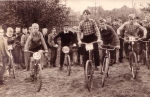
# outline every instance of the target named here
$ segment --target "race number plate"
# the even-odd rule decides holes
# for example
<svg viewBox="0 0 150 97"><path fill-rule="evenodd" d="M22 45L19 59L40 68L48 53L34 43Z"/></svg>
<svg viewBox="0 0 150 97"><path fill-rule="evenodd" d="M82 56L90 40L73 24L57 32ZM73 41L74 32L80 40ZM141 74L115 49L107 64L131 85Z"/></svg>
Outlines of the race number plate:
<svg viewBox="0 0 150 97"><path fill-rule="evenodd" d="M8 45L8 50L12 50L13 48L13 46L12 45Z"/></svg>
<svg viewBox="0 0 150 97"><path fill-rule="evenodd" d="M93 43L89 43L87 44L86 45L86 51L93 50Z"/></svg>
<svg viewBox="0 0 150 97"><path fill-rule="evenodd" d="M69 47L65 46L62 48L62 51L65 53L69 53L70 50Z"/></svg>

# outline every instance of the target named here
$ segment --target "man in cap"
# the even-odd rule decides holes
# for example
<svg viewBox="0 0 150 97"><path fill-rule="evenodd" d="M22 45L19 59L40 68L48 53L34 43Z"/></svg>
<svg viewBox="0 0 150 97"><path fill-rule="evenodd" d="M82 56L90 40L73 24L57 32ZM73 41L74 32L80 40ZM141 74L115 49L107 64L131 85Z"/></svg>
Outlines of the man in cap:
<svg viewBox="0 0 150 97"><path fill-rule="evenodd" d="M57 47L58 47L58 44L57 39L60 38L61 38L61 47L65 46L69 46L70 47L73 42L73 46L77 46L75 44L75 38L73 32L69 31L68 29L69 25L66 23L63 28L63 32L62 30L58 35L55 36L54 41L56 45L54 46ZM60 59L60 70L62 70L63 69L64 59L65 54L63 52L61 48ZM70 59L72 60L72 56L71 55L72 55L70 51L69 53L70 55Z"/></svg>

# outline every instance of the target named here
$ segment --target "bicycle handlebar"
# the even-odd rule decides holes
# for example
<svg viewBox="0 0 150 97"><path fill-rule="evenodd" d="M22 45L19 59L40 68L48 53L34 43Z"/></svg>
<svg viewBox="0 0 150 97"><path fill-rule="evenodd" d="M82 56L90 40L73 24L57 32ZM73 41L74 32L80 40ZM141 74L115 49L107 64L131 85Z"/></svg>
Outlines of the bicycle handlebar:
<svg viewBox="0 0 150 97"><path fill-rule="evenodd" d="M137 39L140 39L136 37L134 41L129 40L129 37L125 38L119 37L122 39L126 41L135 42L140 41Z"/></svg>
<svg viewBox="0 0 150 97"><path fill-rule="evenodd" d="M126 41L134 42L141 41L147 43L150 41L150 39L147 41L143 41L141 38L135 37L136 40L132 41L127 39L129 39L129 37L125 38L119 37L122 39Z"/></svg>
<svg viewBox="0 0 150 97"><path fill-rule="evenodd" d="M23 51L25 52L34 53L36 52L30 51ZM48 53L46 51L42 51L42 53Z"/></svg>
<svg viewBox="0 0 150 97"><path fill-rule="evenodd" d="M115 46L107 45L100 45L102 46L106 46L104 47L100 47L100 49L105 50L115 50ZM113 48L108 48L111 47Z"/></svg>
<svg viewBox="0 0 150 97"><path fill-rule="evenodd" d="M80 44L88 44L93 43L91 44L96 43L101 43L97 41L95 41L93 42L87 43L83 42Z"/></svg>

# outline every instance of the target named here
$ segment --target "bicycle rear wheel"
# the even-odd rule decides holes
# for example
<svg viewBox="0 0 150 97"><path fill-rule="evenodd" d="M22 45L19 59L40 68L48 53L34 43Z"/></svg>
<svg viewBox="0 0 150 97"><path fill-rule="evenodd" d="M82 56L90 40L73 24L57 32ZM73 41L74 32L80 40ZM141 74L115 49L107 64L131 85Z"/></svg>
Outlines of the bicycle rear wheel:
<svg viewBox="0 0 150 97"><path fill-rule="evenodd" d="M34 80L33 78L34 85L36 92L39 92L42 86L42 68L40 64L36 64L34 67Z"/></svg>
<svg viewBox="0 0 150 97"><path fill-rule="evenodd" d="M67 63L66 61L67 69L67 75L70 76L71 70L71 66L70 57L71 56L67 55Z"/></svg>
<svg viewBox="0 0 150 97"><path fill-rule="evenodd" d="M86 64L85 73L86 84L89 91L91 91L93 87L93 75L92 62L88 60L87 60Z"/></svg>
<svg viewBox="0 0 150 97"><path fill-rule="evenodd" d="M137 75L137 58L135 53L131 53L130 56L130 66L133 78L135 79Z"/></svg>
<svg viewBox="0 0 150 97"><path fill-rule="evenodd" d="M102 82L102 86L103 88L105 81L107 75L108 77L109 64L109 57L105 58L104 59L102 69L103 71Z"/></svg>

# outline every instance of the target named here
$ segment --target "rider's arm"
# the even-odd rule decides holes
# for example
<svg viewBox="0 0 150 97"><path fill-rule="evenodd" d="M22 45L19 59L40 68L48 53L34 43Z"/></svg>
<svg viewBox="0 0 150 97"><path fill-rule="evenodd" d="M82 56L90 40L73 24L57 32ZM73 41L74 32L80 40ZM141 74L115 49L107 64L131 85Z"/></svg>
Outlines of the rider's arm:
<svg viewBox="0 0 150 97"><path fill-rule="evenodd" d="M99 40L101 40L101 37L100 32L97 25L95 21L93 21L94 25L94 28L96 32L96 34Z"/></svg>
<svg viewBox="0 0 150 97"><path fill-rule="evenodd" d="M62 32L61 32L55 36L54 39L54 43L57 44L58 44L57 39L62 36L61 35Z"/></svg>
<svg viewBox="0 0 150 97"><path fill-rule="evenodd" d="M125 26L129 23L127 22L124 23L124 24L120 26L117 30L117 35L121 35L121 31L123 31Z"/></svg>
<svg viewBox="0 0 150 97"><path fill-rule="evenodd" d="M27 39L27 41L26 41L24 50L29 50L29 45L31 41L32 37L31 33Z"/></svg>
<svg viewBox="0 0 150 97"><path fill-rule="evenodd" d="M45 50L48 50L47 46L43 37L42 33L40 33L41 35L41 42Z"/></svg>
<svg viewBox="0 0 150 97"><path fill-rule="evenodd" d="M146 38L147 32L146 28L140 25L138 25L139 27L143 32L143 38Z"/></svg>

